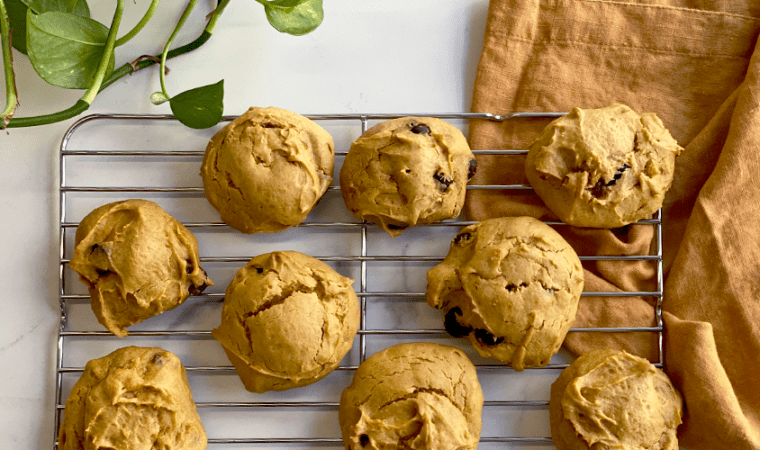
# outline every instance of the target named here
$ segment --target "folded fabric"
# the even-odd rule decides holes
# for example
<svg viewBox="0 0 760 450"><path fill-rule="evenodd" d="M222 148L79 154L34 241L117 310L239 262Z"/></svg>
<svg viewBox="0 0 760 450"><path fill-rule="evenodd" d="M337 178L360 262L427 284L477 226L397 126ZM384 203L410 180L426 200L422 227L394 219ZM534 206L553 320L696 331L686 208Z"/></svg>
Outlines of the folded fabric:
<svg viewBox="0 0 760 450"><path fill-rule="evenodd" d="M760 170L760 50L755 52L760 26L760 4L751 0L641 0L637 2L586 0L491 0L485 38L475 84L472 111L500 114L518 111L569 111L572 107L599 108L620 101L640 113L655 112L685 150L677 159L675 179L663 206L664 268L665 369L684 395L687 410L678 436L683 447L698 449L760 449L760 264L760 188L753 179ZM655 233L651 225L632 225L612 231L557 227L581 255L648 255ZM651 297L583 297L575 327L653 326L657 324ZM586 291L649 291L657 288L656 267L650 262L586 261ZM543 119L513 119L502 122L479 120L470 123L470 143L473 149L527 149L549 122ZM474 189L469 193L465 209L469 219L523 215L546 219L554 218L536 195ZM603 333L581 332L569 334L565 344L572 352L581 353L594 348L620 348L656 361L660 357L656 333ZM479 156L479 168L472 184L525 184L523 156Z"/></svg>

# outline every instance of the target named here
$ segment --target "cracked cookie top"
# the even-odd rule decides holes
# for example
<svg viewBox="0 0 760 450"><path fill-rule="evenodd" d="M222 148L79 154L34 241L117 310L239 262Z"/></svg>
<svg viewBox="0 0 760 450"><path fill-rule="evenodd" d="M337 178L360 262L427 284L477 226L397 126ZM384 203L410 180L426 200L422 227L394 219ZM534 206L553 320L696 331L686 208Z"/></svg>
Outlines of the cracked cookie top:
<svg viewBox="0 0 760 450"><path fill-rule="evenodd" d="M455 337L466 337L481 355L509 363L516 370L548 364L552 355L558 351L575 317L584 282L581 262L573 249L556 231L542 222L529 217L491 219L463 228L452 241L449 252L443 262L428 272L427 302L431 306L443 310L446 330Z"/></svg>
<svg viewBox="0 0 760 450"><path fill-rule="evenodd" d="M456 127L440 119L425 117L405 117L379 123L368 130L352 144L340 172L341 191L347 208L358 218L370 221L381 227L392 237L398 236L406 227L454 218L459 215L464 202L467 182L475 174L476 162L464 136Z"/></svg>
<svg viewBox="0 0 760 450"><path fill-rule="evenodd" d="M206 448L207 438L190 391L185 370L180 361L174 354L160 348L123 347L106 356L88 362L82 375L71 391L66 402L63 421L59 433L58 450L107 449L121 450L134 449L201 450Z"/></svg>
<svg viewBox="0 0 760 450"><path fill-rule="evenodd" d="M334 370L351 347L359 326L359 304L352 286L353 280L340 275L326 264L312 257L293 251L277 252L254 257L237 274L226 290L221 323L212 333L222 346L248 391L259 392L288 389L308 385L321 379Z"/></svg>
<svg viewBox="0 0 760 450"><path fill-rule="evenodd" d="M81 222L76 231L76 245L70 264L71 269L79 273L81 281L88 286L93 310L99 322L119 337L128 336L127 327L180 305L191 295L197 295L213 283L200 265L197 242L193 234L155 203L145 200L134 199L104 205L89 213Z"/></svg>
<svg viewBox="0 0 760 450"><path fill-rule="evenodd" d="M579 227L614 228L648 218L662 206L665 194L672 184L676 156L683 150L654 113L638 114L625 105L617 104L600 109L586 109L574 108L572 112L551 122L530 149L525 164L526 175L531 185L549 209L564 222Z"/></svg>
<svg viewBox="0 0 760 450"><path fill-rule="evenodd" d="M460 349L432 343L420 342L397 345L376 353L360 364L349 387L340 395L339 420L345 447L350 450L431 449L466 450L477 448L481 429L481 416L483 396L474 365Z"/></svg>
<svg viewBox="0 0 760 450"><path fill-rule="evenodd" d="M681 422L683 407L681 396L670 381L666 374L644 359L620 350L595 350L582 355L562 372L551 388L550 407L550 419L552 439L559 450L587 450L591 448L611 448L623 450L675 450L679 448L675 431Z"/></svg>
<svg viewBox="0 0 760 450"><path fill-rule="evenodd" d="M274 107L262 108L253 107L214 135L207 147L201 169L205 194L211 205L219 211L222 220L230 226L244 233L277 232L301 223L326 191L332 180L334 164L334 145L332 137L316 123L295 113Z"/></svg>

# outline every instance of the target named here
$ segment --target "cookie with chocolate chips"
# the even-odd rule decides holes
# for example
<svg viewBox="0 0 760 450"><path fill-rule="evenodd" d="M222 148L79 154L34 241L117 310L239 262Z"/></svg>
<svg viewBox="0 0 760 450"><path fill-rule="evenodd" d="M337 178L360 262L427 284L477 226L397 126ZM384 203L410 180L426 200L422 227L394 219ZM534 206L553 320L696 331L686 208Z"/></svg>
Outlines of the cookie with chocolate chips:
<svg viewBox="0 0 760 450"><path fill-rule="evenodd" d="M213 283L201 267L197 241L191 232L156 204L146 200L135 199L103 205L87 215L78 226L75 239L76 244L69 267L78 273L82 282L88 286L92 308L99 322L120 338L128 335L126 328L182 304L190 295L197 295Z"/></svg>
<svg viewBox="0 0 760 450"><path fill-rule="evenodd" d="M368 130L353 143L346 157L340 173L341 191L347 208L360 219L370 221L381 227L392 237L398 236L407 227L455 218L459 215L464 202L467 182L475 174L476 162L464 136L456 127L440 119L425 117L405 117L379 123Z"/></svg>
<svg viewBox="0 0 760 450"><path fill-rule="evenodd" d="M664 126L661 120L653 113L638 114L625 105L616 104L602 109L586 109L574 108L572 112L551 122L528 152L525 168L528 181L550 210L566 223L579 227L614 228L648 218L662 206L665 194L672 184L676 156L683 150Z"/></svg>
<svg viewBox="0 0 760 450"><path fill-rule="evenodd" d="M359 326L359 304L352 286L353 280L340 275L326 264L312 257L293 251L279 251L254 257L237 274L226 290L221 323L211 334L219 341L247 390L260 393L271 390L279 391L308 385L322 379L335 369L351 347Z"/></svg>
<svg viewBox="0 0 760 450"><path fill-rule="evenodd" d="M64 418L59 431L58 450L112 449L204 450L207 445L207 437L196 408L188 383L186 372L177 356L160 348L126 347L117 350L106 356L88 362L80 378L72 389L65 404Z"/></svg>
<svg viewBox="0 0 760 450"><path fill-rule="evenodd" d="M482 425L481 418L483 396L474 365L460 349L431 343L418 342L397 345L376 353L360 364L349 387L344 390L340 398L339 419L345 448L349 450L412 449L446 449L473 450L477 448Z"/></svg>
<svg viewBox="0 0 760 450"><path fill-rule="evenodd" d="M443 262L428 272L427 302L432 307L444 310L444 327L453 336L467 338L481 355L509 363L515 370L546 365L559 349L575 317L584 282L582 266L577 254L564 239L548 225L529 217L491 219L463 228L452 241L449 252Z"/></svg>
<svg viewBox="0 0 760 450"><path fill-rule="evenodd" d="M261 108L253 107L215 134L208 144L201 168L201 173L206 197L212 206L219 211L222 221L243 233L276 232L301 224L332 182L334 163L334 143L332 137L316 123L298 114L278 108Z"/></svg>

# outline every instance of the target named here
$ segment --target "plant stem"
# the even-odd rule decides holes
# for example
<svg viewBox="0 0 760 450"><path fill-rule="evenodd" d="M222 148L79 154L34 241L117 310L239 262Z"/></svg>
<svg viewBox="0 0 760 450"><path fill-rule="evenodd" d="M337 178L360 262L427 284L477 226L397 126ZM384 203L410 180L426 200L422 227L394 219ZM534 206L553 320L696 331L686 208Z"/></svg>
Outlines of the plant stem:
<svg viewBox="0 0 760 450"><path fill-rule="evenodd" d="M219 0L217 7L212 13L208 23L204 30L210 34L213 34L216 24L223 11L229 2L231 0Z"/></svg>
<svg viewBox="0 0 760 450"><path fill-rule="evenodd" d="M117 40L115 46L118 47L126 43L130 40L143 29L153 15L158 5L159 0L153 0L151 4L145 14L135 27L126 34Z"/></svg>
<svg viewBox="0 0 760 450"><path fill-rule="evenodd" d="M4 0L0 0L0 40L2 43L2 50L6 89L6 106L0 116L2 123L0 123L0 128L5 128L14 112L18 102L15 81L15 77L12 62L12 55L10 47L10 35L9 20L5 6Z"/></svg>
<svg viewBox="0 0 760 450"><path fill-rule="evenodd" d="M117 0L117 5L101 59L95 77L92 84L81 100L91 104L97 94L99 93L102 82L108 69L110 59L113 54L117 35L123 13L124 4L124 0Z"/></svg>
<svg viewBox="0 0 760 450"><path fill-rule="evenodd" d="M7 128L15 128L30 127L55 123L75 117L88 109L89 104L80 99L76 104L66 110L50 114L38 116L20 118L16 117L12 118L8 124ZM212 14L207 25L204 30L196 39L189 43L169 51L167 55L167 60L190 52L198 48L208 41L212 35L214 26L218 20L229 0L221 0L216 9ZM100 92L125 76L156 64L153 60L143 60L136 63L134 67L129 63L125 64L112 72L108 77L104 79L100 87ZM161 57L158 54L156 58Z"/></svg>
<svg viewBox="0 0 760 450"><path fill-rule="evenodd" d="M165 64L169 48L171 44L191 13L197 3L198 0L189 0L188 4L186 8L165 45L161 58L160 69L160 79L161 89L166 98L170 98L165 85Z"/></svg>

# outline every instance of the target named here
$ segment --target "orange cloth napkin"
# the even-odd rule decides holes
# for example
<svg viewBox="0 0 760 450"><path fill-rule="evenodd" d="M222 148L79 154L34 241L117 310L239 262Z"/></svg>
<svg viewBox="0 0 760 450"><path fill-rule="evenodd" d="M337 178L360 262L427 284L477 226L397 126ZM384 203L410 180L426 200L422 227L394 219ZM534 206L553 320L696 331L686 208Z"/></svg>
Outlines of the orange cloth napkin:
<svg viewBox="0 0 760 450"><path fill-rule="evenodd" d="M676 176L664 207L664 277L665 369L684 396L686 404L684 423L679 429L680 445L690 449L760 449L760 47L756 47L760 26L760 2L752 0L640 0L636 2L588 0L491 0L483 50L475 83L472 111L501 114L518 111L569 111L572 107L599 108L619 101L639 112L656 112L685 150L676 160ZM648 225L633 225L612 231L557 227L582 255L649 254L655 229ZM653 298L619 297L583 297L575 326L655 326ZM656 268L651 262L586 262L587 291L645 291L657 289ZM475 149L527 149L549 120L519 119L500 122L477 120L470 123L470 144ZM511 215L528 215L544 219L553 218L537 196L499 191L473 190L468 195L466 214L474 220ZM576 353L603 347L619 347L655 360L659 358L657 333L605 333L579 332L569 334L565 344ZM481 156L473 184L526 184L522 156Z"/></svg>

